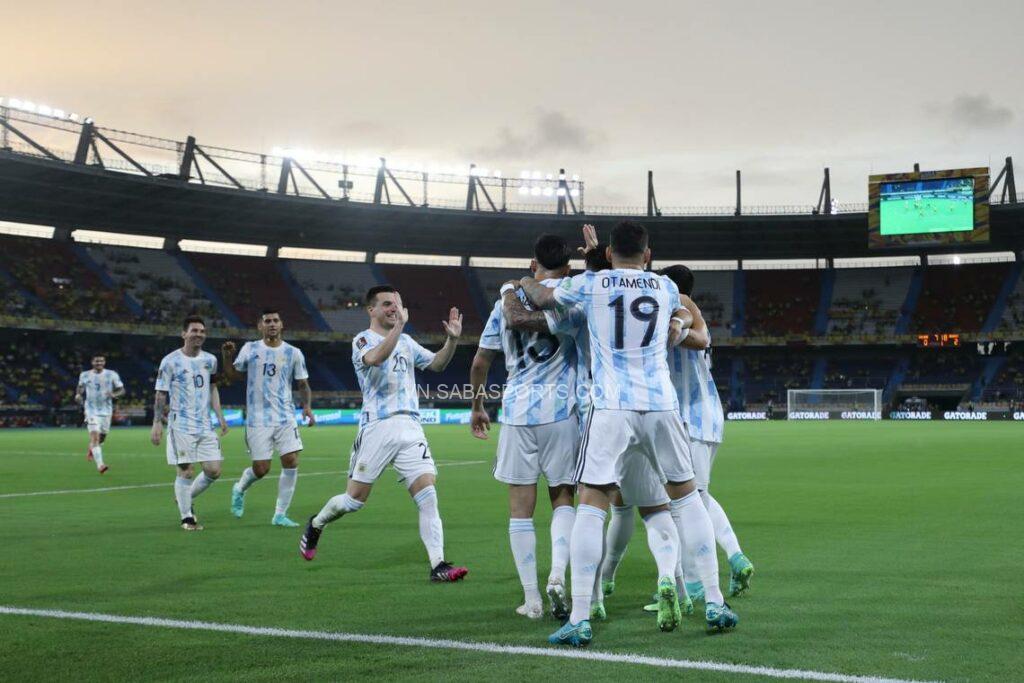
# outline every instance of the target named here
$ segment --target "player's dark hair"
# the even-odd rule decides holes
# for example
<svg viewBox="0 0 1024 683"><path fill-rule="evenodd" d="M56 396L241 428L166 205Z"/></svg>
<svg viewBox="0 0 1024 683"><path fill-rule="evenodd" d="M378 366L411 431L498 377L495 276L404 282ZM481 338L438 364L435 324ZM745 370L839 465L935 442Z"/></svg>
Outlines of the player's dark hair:
<svg viewBox="0 0 1024 683"><path fill-rule="evenodd" d="M566 240L559 236L551 234L542 234L536 240L534 246L534 255L538 263L547 270L553 270L565 267L569 262L571 254L569 246Z"/></svg>
<svg viewBox="0 0 1024 683"><path fill-rule="evenodd" d="M191 324L197 323L203 325L204 329L206 327L205 322L201 316L197 315L188 315L184 320L182 324L182 330L183 332L188 330Z"/></svg>
<svg viewBox="0 0 1024 683"><path fill-rule="evenodd" d="M586 270L594 272L611 269L612 265L606 256L607 243L598 243L596 247L587 252L584 257Z"/></svg>
<svg viewBox="0 0 1024 683"><path fill-rule="evenodd" d="M95 360L97 358L101 358L105 359L106 358L105 353L100 352L92 353L91 360Z"/></svg>
<svg viewBox="0 0 1024 683"><path fill-rule="evenodd" d="M642 255L648 246L648 233L645 227L635 221L623 221L616 225L611 232L610 244L613 252L620 257L629 258Z"/></svg>
<svg viewBox="0 0 1024 683"><path fill-rule="evenodd" d="M378 285L368 289L365 296L365 305L372 306L375 302L377 295L383 293L394 293L398 291L395 288L389 285Z"/></svg>
<svg viewBox="0 0 1024 683"><path fill-rule="evenodd" d="M688 296L692 296L694 285L694 276L691 270L684 265L672 265L659 270L657 274L669 277L677 286L680 292Z"/></svg>
<svg viewBox="0 0 1024 683"><path fill-rule="evenodd" d="M262 317L270 314L277 314L280 318L280 312L279 308L275 307L266 307L262 309L260 316L261 320Z"/></svg>

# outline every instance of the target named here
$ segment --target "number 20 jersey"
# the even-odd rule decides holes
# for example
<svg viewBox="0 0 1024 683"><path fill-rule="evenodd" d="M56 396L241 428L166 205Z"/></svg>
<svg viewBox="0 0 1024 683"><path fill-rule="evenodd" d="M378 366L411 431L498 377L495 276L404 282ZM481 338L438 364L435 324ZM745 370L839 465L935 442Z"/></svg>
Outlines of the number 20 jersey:
<svg viewBox="0 0 1024 683"><path fill-rule="evenodd" d="M364 363L363 358L369 351L384 342L385 337L368 328L354 337L352 347L353 351L352 360L363 398L360 426L398 414L407 414L419 419L419 407L415 369L426 369L434 359L435 353L423 347L406 334L401 334L391 355L380 365L372 366Z"/></svg>
<svg viewBox="0 0 1024 683"><path fill-rule="evenodd" d="M232 365L240 372L247 372L246 391L246 425L252 427L296 426L293 392L294 381L308 379L308 372L303 354L299 349L283 341L277 347L270 347L261 340L244 343Z"/></svg>
<svg viewBox="0 0 1024 683"><path fill-rule="evenodd" d="M502 424L519 426L535 426L564 420L574 414L576 400L576 371L577 359L575 343L570 335L517 331L507 326L503 314L503 304L500 298L494 305L479 342L481 348L502 351L505 357L507 379L502 400ZM560 280L543 280L545 286L554 287ZM516 290L522 301L529 308L522 290Z"/></svg>
<svg viewBox="0 0 1024 683"><path fill-rule="evenodd" d="M586 318L590 342L593 408L601 410L678 411L677 395L671 380L667 359L667 342L670 318L680 306L679 289L669 278L645 271L629 269L613 269L596 272L586 272L564 280L553 291L560 311L580 306Z"/></svg>

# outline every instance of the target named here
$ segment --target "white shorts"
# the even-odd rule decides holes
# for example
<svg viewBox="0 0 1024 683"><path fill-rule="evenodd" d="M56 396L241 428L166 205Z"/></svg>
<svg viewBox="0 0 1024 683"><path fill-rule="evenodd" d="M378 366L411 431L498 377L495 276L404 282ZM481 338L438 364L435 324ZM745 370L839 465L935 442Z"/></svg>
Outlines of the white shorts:
<svg viewBox="0 0 1024 683"><path fill-rule="evenodd" d="M496 459L493 474L496 480L508 484L525 485L536 484L542 474L550 487L575 484L574 476L579 435L578 418L573 414L567 419L547 424L531 426L502 425L499 435Z"/></svg>
<svg viewBox="0 0 1024 683"><path fill-rule="evenodd" d="M704 491L709 489L712 467L719 445L718 443L708 442L694 439L690 442L694 475L698 489Z"/></svg>
<svg viewBox="0 0 1024 683"><path fill-rule="evenodd" d="M97 432L104 434L109 433L111 424L111 415L87 415L85 421L85 426L90 433Z"/></svg>
<svg viewBox="0 0 1024 683"><path fill-rule="evenodd" d="M348 475L352 480L369 484L374 484L388 464L393 465L398 475L399 481L408 487L422 474L438 474L426 439L420 423L409 415L399 414L369 423L361 427L352 448Z"/></svg>
<svg viewBox="0 0 1024 683"><path fill-rule="evenodd" d="M166 452L168 464L177 465L200 462L218 461L223 460L219 440L213 430L200 434L188 434L177 431L172 427L168 427L167 432Z"/></svg>
<svg viewBox="0 0 1024 683"><path fill-rule="evenodd" d="M275 450L281 456L300 451L304 448L296 425L283 425L268 427L247 426L245 430L245 441L248 452L253 461L271 459Z"/></svg>
<svg viewBox="0 0 1024 683"><path fill-rule="evenodd" d="M694 478L687 433L677 411L656 411L602 410L594 409L589 416L582 438L576 472L577 482L593 485L614 485L622 481L625 474L627 460L634 458L647 458L652 470L665 477L665 481L684 482Z"/></svg>
<svg viewBox="0 0 1024 683"><path fill-rule="evenodd" d="M655 470L645 456L625 458L622 476L619 482L620 491L624 505L643 507L653 507L670 504L670 499L665 488L666 479L660 472Z"/></svg>

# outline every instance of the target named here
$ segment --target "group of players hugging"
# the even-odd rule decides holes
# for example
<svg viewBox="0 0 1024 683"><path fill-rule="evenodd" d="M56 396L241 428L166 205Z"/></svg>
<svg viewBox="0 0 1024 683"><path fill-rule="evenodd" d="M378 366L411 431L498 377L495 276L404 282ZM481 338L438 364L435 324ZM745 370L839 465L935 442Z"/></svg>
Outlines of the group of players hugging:
<svg viewBox="0 0 1024 683"><path fill-rule="evenodd" d="M720 589L716 540L730 566L729 596L736 596L748 589L753 570L722 507L709 493L711 467L723 436L724 414L710 369L711 341L707 324L693 300L694 273L680 264L652 273L648 233L642 225L627 221L614 226L608 244L601 244L592 225L583 227L585 272L570 276L571 247L561 236L541 235L535 243L530 276L505 283L485 325L470 372L474 393L470 428L475 437L487 440L491 420L484 407L486 377L497 353L503 353L507 369L493 477L509 487L509 541L525 599L515 612L534 620L548 613L563 623L547 640L555 645L584 646L593 639L592 622L606 619L605 598L614 592L616 571L634 530L634 509L641 515L658 574L653 601L643 609L655 613L658 628L670 632L703 600L708 630L732 629L739 621ZM267 474L275 451L282 461L272 525L298 527L287 515L294 492L302 447L293 395L297 392L305 424L316 424L303 352L282 339L284 326L279 310L265 309L257 325L262 337L238 348L230 341L222 345L220 358L202 349L207 332L202 318L190 315L182 324L182 346L163 358L158 369L151 442L160 445L166 421L166 458L176 472L174 491L183 530L202 531L192 502L221 476L222 453L209 414L215 413L221 436L227 432L217 384L246 381L245 443L252 461L232 487L231 513L243 516L246 490ZM364 298L370 326L352 339L352 360L362 393L360 427L351 451L346 489L307 521L299 546L302 557L313 561L326 525L363 508L382 471L391 464L418 508L420 536L429 557L431 582L461 581L469 569L447 562L435 481L438 471L420 422L415 370L443 371L453 357L462 329L462 315L453 307L442 325L447 341L434 353L403 332L410 316L395 288L381 285L370 288ZM103 473L102 445L109 429L113 399L125 393L121 380L98 355L81 375L76 397L84 406L90 438L89 456ZM543 597L539 589L534 514L540 477L545 478L551 503L551 566ZM567 566L570 570L571 594L564 587Z"/></svg>

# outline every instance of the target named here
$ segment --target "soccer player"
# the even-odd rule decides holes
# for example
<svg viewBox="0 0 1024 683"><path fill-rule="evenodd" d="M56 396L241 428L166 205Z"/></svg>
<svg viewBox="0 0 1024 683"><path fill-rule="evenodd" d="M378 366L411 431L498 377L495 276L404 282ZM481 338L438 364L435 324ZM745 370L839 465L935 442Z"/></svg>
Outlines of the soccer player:
<svg viewBox="0 0 1024 683"><path fill-rule="evenodd" d="M419 420L419 406L415 374L416 368L440 372L446 368L454 354L462 328L462 316L454 306L442 325L447 337L443 347L436 353L429 351L402 332L410 317L394 287L383 285L370 288L364 298L371 325L353 339L353 362L363 396L360 426L351 454L346 492L330 499L318 514L310 518L300 541L300 554L307 560L313 560L325 525L364 507L374 484L390 463L419 509L419 532L431 566L429 577L432 582L451 582L461 580L469 571L465 567L452 565L444 559L444 539L435 486L437 470Z"/></svg>
<svg viewBox="0 0 1024 683"><path fill-rule="evenodd" d="M214 412L219 424L221 437L227 434L228 426L223 415L216 383L218 363L214 355L201 350L207 334L202 317L192 315L184 320L182 328L183 346L165 356L160 363L155 387L154 418L151 434L152 445L159 446L163 433L164 409L169 405L166 452L168 464L176 468L175 492L182 528L187 531L199 531L204 528L198 523L192 505L193 499L202 493L220 476L222 457L219 440L210 422L210 410ZM194 463L200 463L202 471L194 481Z"/></svg>
<svg viewBox="0 0 1024 683"><path fill-rule="evenodd" d="M691 455L697 488L713 523L716 539L728 558L730 573L729 596L737 596L747 590L754 571L753 564L742 552L738 539L723 508L709 492L711 469L724 432L724 414L719 394L711 372L711 349L709 344L705 349L694 348L686 344L669 350L669 367L680 405L681 416L690 439ZM684 302L696 317L701 316L699 310L690 298L694 285L694 275L686 266L678 265L663 269L660 273L673 280L685 297ZM703 587L694 574L693 559L683 554L684 573L687 577L686 590L692 599L703 598Z"/></svg>
<svg viewBox="0 0 1024 683"><path fill-rule="evenodd" d="M85 422L89 435L89 446L86 459L94 461L98 473L102 474L110 469L103 461L102 447L110 428L113 409L113 400L125 395L125 389L118 373L105 367L106 359L102 353L96 353L91 360L92 369L80 373L74 401L84 407Z"/></svg>
<svg viewBox="0 0 1024 683"><path fill-rule="evenodd" d="M240 518L244 513L244 497L247 490L270 471L272 457L276 449L281 461L277 501L271 523L276 526L295 527L300 526L286 516L294 493L297 478L298 460L303 447L296 420L293 399L293 386L297 385L301 396L302 414L310 426L315 425L307 368L302 351L282 340L283 324L279 311L267 308L262 312L258 325L263 339L245 343L237 354L234 342L228 341L221 346L225 377L230 381L245 379L247 385L245 440L252 462L232 488L231 513Z"/></svg>
<svg viewBox="0 0 1024 683"><path fill-rule="evenodd" d="M573 336L550 334L544 312L535 312L531 322L517 314L526 312L515 286L506 282L489 317L471 367L471 383L474 388L471 428L475 437L487 440L491 421L483 405L485 380L495 355L501 351L505 357L507 379L502 401L502 427L499 435L494 477L509 487L509 536L513 557L524 592L524 603L515 612L535 620L544 614L538 585L534 518L538 479L544 475L552 508L551 530L551 566L546 588L552 615L559 620L568 617L568 603L564 583L569 557L569 541L576 512L573 507L575 454L580 428L576 413L576 384L577 354ZM531 271L544 286L554 287L569 271L570 250L564 238L542 234L535 243Z"/></svg>
<svg viewBox="0 0 1024 683"><path fill-rule="evenodd" d="M580 499L571 541L572 611L568 622L548 638L552 644L585 645L593 638L589 620L593 588L602 554L603 526L609 504L609 493L620 483L626 460L644 456L665 475L673 523L660 531L665 551L658 554L659 628L673 630L681 618L674 578L680 541L697 557L698 572L706 591L706 620L710 628L734 627L737 617L725 603L718 584L713 527L695 486L685 430L678 413L678 402L668 372L667 348L683 341L693 317L681 304L678 289L670 279L643 271L650 258L647 230L627 220L613 229L608 254L614 269L577 275L552 290L527 277L520 282L529 299L537 308L569 308L582 303L587 321L591 348L593 402L581 444L576 474L580 484Z"/></svg>

